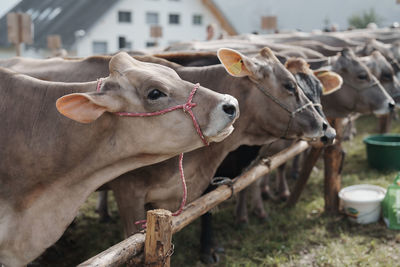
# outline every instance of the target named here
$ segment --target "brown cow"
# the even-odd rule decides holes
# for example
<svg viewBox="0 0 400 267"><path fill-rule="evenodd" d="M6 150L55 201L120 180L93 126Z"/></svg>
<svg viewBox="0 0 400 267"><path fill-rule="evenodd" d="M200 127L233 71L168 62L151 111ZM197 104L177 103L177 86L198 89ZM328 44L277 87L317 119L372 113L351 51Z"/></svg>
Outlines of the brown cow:
<svg viewBox="0 0 400 267"><path fill-rule="evenodd" d="M399 108L400 106L400 83L396 76L394 71L391 65L383 55L378 51L373 51L371 55L360 58L363 63L368 67L371 72L380 82L384 88L394 100Z"/></svg>
<svg viewBox="0 0 400 267"><path fill-rule="evenodd" d="M108 66L110 73L102 82L100 88L98 82L80 83L63 83L47 82L0 68L0 119L2 123L0 134L0 261L7 266L22 266L30 262L58 239L77 214L79 207L96 188L116 177L130 170L161 161L204 145L194 127L191 118L179 111L169 112L163 115L144 118L131 118L117 115L116 112L153 112L177 105L187 103L190 92L194 92L193 103L198 104L193 108L193 112L203 134L207 141L220 141L232 131L232 124L238 115L238 104L236 99L227 95L222 95L202 87L194 91L195 85L182 79L172 70L164 66L140 62L133 59L125 53L121 53L111 58ZM70 118L63 117L59 112Z"/></svg>

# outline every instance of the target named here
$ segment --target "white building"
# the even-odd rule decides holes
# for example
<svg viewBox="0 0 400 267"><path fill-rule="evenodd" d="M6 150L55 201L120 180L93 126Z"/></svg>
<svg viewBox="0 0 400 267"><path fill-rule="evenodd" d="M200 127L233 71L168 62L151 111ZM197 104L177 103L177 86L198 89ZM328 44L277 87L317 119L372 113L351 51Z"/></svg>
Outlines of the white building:
<svg viewBox="0 0 400 267"><path fill-rule="evenodd" d="M236 34L235 30L212 0L21 0L10 12L25 12L30 14L34 25L34 44L26 45L22 54L26 56L41 57L49 55L47 48L47 36L52 35L60 35L63 46L71 55L84 56L99 54L113 53L123 49L130 50L139 50L156 46L165 47L176 41L206 40L206 28L208 24L214 24L221 30L230 34ZM7 41L6 15L0 19L0 45L7 53L2 55L10 56L10 45ZM156 38L151 36L150 29L155 26L162 29L162 37Z"/></svg>

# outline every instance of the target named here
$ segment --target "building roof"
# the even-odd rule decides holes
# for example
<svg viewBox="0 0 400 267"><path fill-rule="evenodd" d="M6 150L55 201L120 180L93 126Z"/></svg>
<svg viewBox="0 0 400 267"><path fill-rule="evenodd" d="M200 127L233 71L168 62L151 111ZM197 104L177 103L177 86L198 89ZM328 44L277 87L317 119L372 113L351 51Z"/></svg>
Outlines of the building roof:
<svg viewBox="0 0 400 267"><path fill-rule="evenodd" d="M42 48L47 47L47 35L57 34L61 36L62 43L64 48L70 49L76 41L76 32L79 30L87 31L113 5L120 0L117 0L34 0L23 0L10 10L10 12L22 12L30 14L34 25L34 43L31 45L36 48ZM7 38L7 19L5 14L0 20L0 46L5 47L11 46Z"/></svg>
<svg viewBox="0 0 400 267"><path fill-rule="evenodd" d="M219 22L222 28L223 29L230 35L236 35L238 34L234 27L233 26L229 21L222 11L218 6L213 0L202 0L203 3L210 11L216 18Z"/></svg>
<svg viewBox="0 0 400 267"><path fill-rule="evenodd" d="M63 48L71 49L76 41L76 32L80 30L88 31L111 7L120 0L28 0L22 0L8 12L21 12L30 14L34 25L34 43L28 47L43 48L47 47L47 35L60 35L62 42ZM231 35L237 34L236 31L213 0L202 0L202 2L216 18L227 33ZM0 20L0 47L7 47L11 46L7 38L7 17L5 14Z"/></svg>

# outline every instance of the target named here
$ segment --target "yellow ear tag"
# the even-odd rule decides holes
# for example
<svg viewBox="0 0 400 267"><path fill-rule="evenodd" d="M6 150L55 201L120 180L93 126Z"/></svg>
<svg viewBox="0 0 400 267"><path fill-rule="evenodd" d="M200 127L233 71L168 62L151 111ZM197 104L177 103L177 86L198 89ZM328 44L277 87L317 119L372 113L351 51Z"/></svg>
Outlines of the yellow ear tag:
<svg viewBox="0 0 400 267"><path fill-rule="evenodd" d="M242 69L242 60L240 59L239 61L231 65L229 69L233 74L237 75L241 73Z"/></svg>

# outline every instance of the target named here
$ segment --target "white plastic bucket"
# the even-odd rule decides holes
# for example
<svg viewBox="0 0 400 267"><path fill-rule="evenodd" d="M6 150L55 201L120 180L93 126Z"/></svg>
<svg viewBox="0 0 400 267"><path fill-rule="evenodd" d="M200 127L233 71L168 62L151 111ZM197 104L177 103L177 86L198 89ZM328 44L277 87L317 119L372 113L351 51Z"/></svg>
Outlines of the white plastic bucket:
<svg viewBox="0 0 400 267"><path fill-rule="evenodd" d="M370 223L377 222L380 216L381 210L381 202L384 198L386 193L386 189L378 186L371 185L365 184L355 185L344 188L339 192L339 198L341 199L344 212L347 214L350 220L362 224L366 224Z"/></svg>

